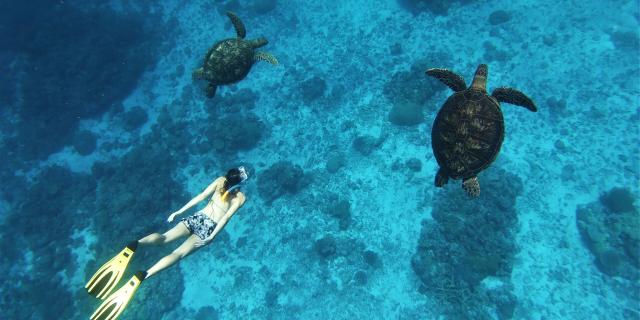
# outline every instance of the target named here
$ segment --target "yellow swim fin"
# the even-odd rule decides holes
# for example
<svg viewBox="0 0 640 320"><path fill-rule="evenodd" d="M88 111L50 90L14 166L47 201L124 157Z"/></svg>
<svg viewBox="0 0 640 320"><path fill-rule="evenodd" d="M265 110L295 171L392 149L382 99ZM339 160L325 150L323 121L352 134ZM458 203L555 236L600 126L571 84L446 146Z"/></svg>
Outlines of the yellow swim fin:
<svg viewBox="0 0 640 320"><path fill-rule="evenodd" d="M98 298L103 299L113 290L122 277L127 266L130 260L133 256L137 247L138 241L133 241L126 246L121 252L106 263L96 272L85 286L88 291L88 293Z"/></svg>
<svg viewBox="0 0 640 320"><path fill-rule="evenodd" d="M119 289L108 297L91 316L89 320L115 320L124 310L136 291L140 284L146 277L147 273L143 271L139 271L126 283Z"/></svg>

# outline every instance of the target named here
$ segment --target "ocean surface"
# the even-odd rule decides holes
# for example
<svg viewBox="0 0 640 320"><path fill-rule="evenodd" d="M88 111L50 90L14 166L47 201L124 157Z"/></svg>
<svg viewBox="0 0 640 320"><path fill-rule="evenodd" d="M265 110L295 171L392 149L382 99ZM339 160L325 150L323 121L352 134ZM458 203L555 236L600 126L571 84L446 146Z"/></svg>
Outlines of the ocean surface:
<svg viewBox="0 0 640 320"><path fill-rule="evenodd" d="M239 0L149 1L14 0L0 2L0 319L87 319L101 302L83 289L91 275L130 241L174 227L165 220L228 169L244 164L252 175L242 189L248 200L212 243L142 283L121 319L640 319L640 2L636 0L485 0L359 0L329 1ZM503 86L517 88L538 105L535 113L516 105L501 103L505 127L504 142L495 162L478 176L482 192L476 199L468 198L457 179L438 189L433 185L438 166L430 143L435 116L453 91L424 73L428 68L446 68L460 75L469 86L479 64L488 64L487 92ZM206 81L192 79L192 72L202 66L207 51L219 40L237 37L226 11L235 12L246 25L247 39L265 38L270 42L259 50L277 57L278 66L259 60L241 82L219 86L214 98L206 98ZM156 247L139 246L119 287L138 270L145 270L180 245L180 241Z"/></svg>

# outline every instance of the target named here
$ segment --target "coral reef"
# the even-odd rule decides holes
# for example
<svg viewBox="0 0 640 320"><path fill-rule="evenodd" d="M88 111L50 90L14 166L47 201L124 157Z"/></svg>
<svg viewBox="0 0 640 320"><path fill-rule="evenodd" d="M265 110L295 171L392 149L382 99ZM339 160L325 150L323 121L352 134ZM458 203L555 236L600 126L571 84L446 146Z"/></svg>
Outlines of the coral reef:
<svg viewBox="0 0 640 320"><path fill-rule="evenodd" d="M228 93L222 96L218 96L214 99L215 107L220 107L224 109L228 113L237 113L243 110L250 109L254 108L260 96L257 92L247 88L243 88L232 93ZM210 108L210 113L216 109L214 108Z"/></svg>
<svg viewBox="0 0 640 320"><path fill-rule="evenodd" d="M13 214L8 215L6 224L11 226L11 241L0 241L2 248L0 280L3 284L0 299L0 306L4 318L11 319L49 319L51 315L61 318L71 319L75 311L73 295L68 291L64 278L76 274L78 266L74 265L71 250L74 246L74 241L70 236L76 226L88 225L91 216L86 213L92 212L93 194L96 182L87 175L75 174L63 167L54 166L47 168L37 176L26 192L17 199L12 209ZM52 304L44 304L43 301L57 301Z"/></svg>
<svg viewBox="0 0 640 320"><path fill-rule="evenodd" d="M269 203L286 194L295 194L301 191L309 182L310 176L304 173L300 166L296 165L289 161L279 161L268 168L261 173L257 180L257 188L260 195L263 200Z"/></svg>
<svg viewBox="0 0 640 320"><path fill-rule="evenodd" d="M510 60L512 56L509 52L505 50L498 47L489 41L483 42L483 47L485 51L483 56L484 60L489 61L495 61L504 62Z"/></svg>
<svg viewBox="0 0 640 320"><path fill-rule="evenodd" d="M430 12L436 15L447 15L449 8L453 5L457 3L463 5L471 2L473 0L397 0L400 5L407 10L415 15L424 12Z"/></svg>
<svg viewBox="0 0 640 320"><path fill-rule="evenodd" d="M434 220L423 220L423 226L417 248L412 260L412 268L421 281L421 293L436 297L444 306L444 312L460 317L476 317L481 310L480 306L489 298L478 290L482 281L488 277L497 277L508 283L512 265L512 260L516 250L514 242L514 236L517 219L514 202L522 191L522 182L518 177L499 168L493 167L480 176L484 187L482 197L471 201L455 188L450 187L437 194L432 213ZM493 300L494 305L498 308L498 302Z"/></svg>
<svg viewBox="0 0 640 320"><path fill-rule="evenodd" d="M423 106L409 101L405 101L398 103L394 104L388 116L389 121L397 125L404 126L411 126L419 124L424 121Z"/></svg>
<svg viewBox="0 0 640 320"><path fill-rule="evenodd" d="M258 143L265 134L266 126L255 114L251 113L244 114L236 113L219 119L211 120L213 123L206 129L205 134L208 140L207 148L228 154L232 154L241 150L249 150L257 146Z"/></svg>
<svg viewBox="0 0 640 320"><path fill-rule="evenodd" d="M300 92L302 96L302 100L307 104L312 102L323 96L327 88L326 81L325 83L324 79L318 76L314 76L310 78L303 81L300 85Z"/></svg>
<svg viewBox="0 0 640 320"><path fill-rule="evenodd" d="M337 246L336 241L333 237L329 235L319 239L315 241L314 246L314 251L318 254L321 259L326 260L331 259L335 257L337 253Z"/></svg>
<svg viewBox="0 0 640 320"><path fill-rule="evenodd" d="M73 138L72 144L75 149L79 154L84 156L92 153L95 151L97 144L97 136L91 132L86 130L76 132Z"/></svg>
<svg viewBox="0 0 640 320"><path fill-rule="evenodd" d="M380 267L382 262L381 261L378 254L375 252L370 250L366 250L362 252L363 261L368 265L371 267L376 268Z"/></svg>
<svg viewBox="0 0 640 320"><path fill-rule="evenodd" d="M132 131L138 129L148 121L148 116L146 111L142 107L136 106L127 111L122 114L122 124L124 129L128 131Z"/></svg>
<svg viewBox="0 0 640 320"><path fill-rule="evenodd" d="M5 47L25 59L20 72L25 73L18 87L22 89L23 102L21 106L16 106L13 111L18 116L20 121L15 140L19 155L25 159L41 159L58 150L64 145L69 143L80 120L100 115L132 91L143 72L155 63L155 51L162 41L161 35L166 33L160 19L154 14L118 13L108 8L93 9L79 8L69 4L52 1L39 0L37 6L29 2L10 5L0 14L8 19L0 19L0 33L17 30L18 35L13 34L9 37L0 36L1 39L13 39L7 43L0 41L0 47ZM23 21L34 22L26 28Z"/></svg>
<svg viewBox="0 0 640 320"><path fill-rule="evenodd" d="M410 169L411 171L416 172L420 172L422 168L422 163L419 159L415 158L411 158L406 161L406 167Z"/></svg>
<svg viewBox="0 0 640 320"><path fill-rule="evenodd" d="M357 151L362 155L367 156L371 154L375 149L379 148L386 138L383 134L377 138L373 136L369 135L360 135L355 138L352 143L353 149Z"/></svg>
<svg viewBox="0 0 640 320"><path fill-rule="evenodd" d="M507 22L511 19L511 15L506 11L502 10L496 10L491 13L488 18L488 22L492 25L497 25L502 24Z"/></svg>
<svg viewBox="0 0 640 320"><path fill-rule="evenodd" d="M631 212L635 210L634 201L635 203L635 198L631 191L627 188L623 188L615 187L601 195L599 199L601 203L605 208L614 213L627 213Z"/></svg>
<svg viewBox="0 0 640 320"><path fill-rule="evenodd" d="M617 49L618 49L632 53L637 53L640 49L640 35L637 30L629 31L615 30L609 34L611 40Z"/></svg>
<svg viewBox="0 0 640 320"><path fill-rule="evenodd" d="M207 306L200 308L196 314L194 319L197 320L217 320L219 317L217 310L214 307L210 306Z"/></svg>
<svg viewBox="0 0 640 320"><path fill-rule="evenodd" d="M165 220L168 214L188 201L189 197L184 191L181 183L173 178L176 170L185 164L188 144L193 138L189 133L185 120L172 114L177 109L164 107L161 111L157 122L139 144L117 161L98 163L92 168L92 177L98 184L87 194L92 198L86 199L78 197L80 201L88 201L93 204L93 209L84 213L84 220L74 221L81 227L91 226L98 240L94 246L96 259L89 262L84 269L84 274L91 274L127 242L153 232L162 232L166 230ZM154 281L152 292L145 290L143 285L135 297L146 302L126 311L128 316L135 319L146 319L156 317L175 308L179 301L175 298L183 289L183 279L171 273L160 273ZM135 259L129 269L134 270L147 268L158 260L164 253L157 248L147 247L138 249ZM83 304L86 308L85 312L90 313L93 307L88 304Z"/></svg>
<svg viewBox="0 0 640 320"><path fill-rule="evenodd" d="M570 114L567 108L566 100L561 98L549 97L546 101L547 108L552 119L556 120L560 120Z"/></svg>
<svg viewBox="0 0 640 320"><path fill-rule="evenodd" d="M348 229L352 221L350 206L350 204L347 200L341 199L336 193L328 192L324 198L322 210L328 215L334 218L338 221L339 229L344 230Z"/></svg>
<svg viewBox="0 0 640 320"><path fill-rule="evenodd" d="M175 170L186 161L184 155L188 146L188 141L193 140L185 123L172 118L168 110L164 108L152 130L139 145L134 148L117 162L97 163L92 169L92 174L99 181L96 197L96 209L99 213L93 219L96 231L101 237L115 240L113 247L120 247L122 239L127 239L141 235L152 229L162 229L163 218L159 218L158 214L170 213L171 208L179 207L187 200L187 196L183 193L181 184L172 178ZM131 226L128 228L109 228L114 223ZM145 220L144 224L138 223L140 219Z"/></svg>
<svg viewBox="0 0 640 320"><path fill-rule="evenodd" d="M249 10L257 15L261 15L270 13L272 11L276 8L278 1L276 0L254 0L249 6Z"/></svg>
<svg viewBox="0 0 640 320"><path fill-rule="evenodd" d="M447 59L436 54L428 59L422 59L413 63L409 71L395 72L384 86L383 93L388 100L392 103L392 108L388 115L388 120L397 125L406 126L415 125L424 122L424 112L434 112L440 105L435 101L432 103L426 103L438 92L446 89L446 87L438 82L428 78L424 73L427 68L445 65ZM425 110L425 105L429 105L429 109Z"/></svg>
<svg viewBox="0 0 640 320"><path fill-rule="evenodd" d="M595 257L595 264L601 272L610 276L618 276L633 280L640 279L640 239L640 213L633 203L634 197L628 189L614 188L601 196L599 200L580 207L576 210L576 218L577 226L584 244Z"/></svg>
<svg viewBox="0 0 640 320"><path fill-rule="evenodd" d="M337 153L329 156L329 158L328 158L325 166L326 170L330 173L335 173L346 164L346 160L345 156L341 153Z"/></svg>

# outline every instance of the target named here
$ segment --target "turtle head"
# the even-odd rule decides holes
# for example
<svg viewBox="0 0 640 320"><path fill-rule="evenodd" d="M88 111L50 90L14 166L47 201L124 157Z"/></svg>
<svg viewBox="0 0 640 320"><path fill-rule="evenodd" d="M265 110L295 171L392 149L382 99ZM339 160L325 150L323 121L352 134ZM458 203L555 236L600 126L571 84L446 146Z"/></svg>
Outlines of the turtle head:
<svg viewBox="0 0 640 320"><path fill-rule="evenodd" d="M486 64L480 64L477 69L473 79L471 87L474 89L479 90L483 92L486 92L486 85L488 70L488 68Z"/></svg>
<svg viewBox="0 0 640 320"><path fill-rule="evenodd" d="M192 75L192 79L195 80L204 80L205 78L205 73L203 68L202 67L193 71Z"/></svg>
<svg viewBox="0 0 640 320"><path fill-rule="evenodd" d="M268 44L268 42L265 37L260 37L260 38L250 41L253 48L255 49L259 48Z"/></svg>

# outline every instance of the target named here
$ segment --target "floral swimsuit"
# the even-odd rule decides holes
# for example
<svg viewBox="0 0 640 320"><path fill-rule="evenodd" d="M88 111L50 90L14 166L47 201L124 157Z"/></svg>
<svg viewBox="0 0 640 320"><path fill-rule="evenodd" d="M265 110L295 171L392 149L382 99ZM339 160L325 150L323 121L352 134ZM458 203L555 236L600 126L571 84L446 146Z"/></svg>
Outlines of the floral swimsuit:
<svg viewBox="0 0 640 320"><path fill-rule="evenodd" d="M207 238L215 229L217 223L210 218L201 210L190 216L181 220L186 226L190 233L194 234L203 240Z"/></svg>

